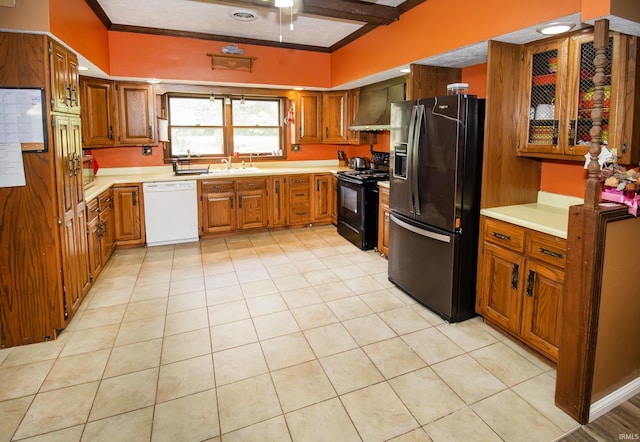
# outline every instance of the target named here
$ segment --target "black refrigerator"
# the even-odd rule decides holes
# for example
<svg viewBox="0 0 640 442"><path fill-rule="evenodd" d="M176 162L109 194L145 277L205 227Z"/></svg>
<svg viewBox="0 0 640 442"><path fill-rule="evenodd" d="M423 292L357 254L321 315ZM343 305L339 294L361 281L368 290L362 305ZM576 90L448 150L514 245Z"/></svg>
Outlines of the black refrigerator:
<svg viewBox="0 0 640 442"><path fill-rule="evenodd" d="M484 123L484 100L470 95L453 95L391 103L391 135L390 212L388 271L389 280L398 286L418 301L450 322L459 322L474 316L476 276Z"/></svg>

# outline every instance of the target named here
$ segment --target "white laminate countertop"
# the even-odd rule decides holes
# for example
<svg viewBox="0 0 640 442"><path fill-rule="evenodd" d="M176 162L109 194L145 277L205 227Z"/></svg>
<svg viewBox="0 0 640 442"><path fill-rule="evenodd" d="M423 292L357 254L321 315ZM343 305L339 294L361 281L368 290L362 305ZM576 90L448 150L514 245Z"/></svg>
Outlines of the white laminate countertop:
<svg viewBox="0 0 640 442"><path fill-rule="evenodd" d="M541 232L566 239L568 226L568 210L570 206L583 204L584 202L582 198L556 194L540 191L538 194L538 199L536 203L523 204L482 209L480 213L485 216L507 222Z"/></svg>
<svg viewBox="0 0 640 442"><path fill-rule="evenodd" d="M232 172L227 172L221 165L213 164L210 169L213 173L198 175L175 175L171 166L160 166L100 169L94 180L93 184L85 189L85 200L91 200L110 187L115 184L134 184L152 182L180 181L210 179L217 179L296 174L323 173L335 173L342 170L349 170L348 167L339 166L337 160L317 160L313 161L300 161L256 163L257 170L243 171L240 165L234 165Z"/></svg>

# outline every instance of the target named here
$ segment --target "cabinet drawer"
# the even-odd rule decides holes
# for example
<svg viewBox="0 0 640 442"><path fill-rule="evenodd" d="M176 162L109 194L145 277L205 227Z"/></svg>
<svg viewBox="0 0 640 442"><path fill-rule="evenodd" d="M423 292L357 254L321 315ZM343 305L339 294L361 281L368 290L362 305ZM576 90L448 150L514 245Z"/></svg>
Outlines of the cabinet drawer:
<svg viewBox="0 0 640 442"><path fill-rule="evenodd" d="M289 185L291 188L298 187L308 187L310 184L310 175L292 175L291 177L290 175Z"/></svg>
<svg viewBox="0 0 640 442"><path fill-rule="evenodd" d="M290 224L295 225L293 224L308 223L311 221L310 204L298 204L290 206Z"/></svg>
<svg viewBox="0 0 640 442"><path fill-rule="evenodd" d="M566 240L556 237L537 232L531 231L527 234L526 248L526 252L529 258L533 258L553 265L564 269L566 258Z"/></svg>
<svg viewBox="0 0 640 442"><path fill-rule="evenodd" d="M495 220L496 219L485 218L483 233L484 240L498 244L516 251L523 252L524 250L524 241L525 233L524 229L514 225Z"/></svg>
<svg viewBox="0 0 640 442"><path fill-rule="evenodd" d="M229 192L227 191L234 192L234 180L217 180L215 181L203 181L201 184L201 189L202 193L208 193Z"/></svg>
<svg viewBox="0 0 640 442"><path fill-rule="evenodd" d="M389 207L389 189L384 187L379 187L379 207L388 209Z"/></svg>
<svg viewBox="0 0 640 442"><path fill-rule="evenodd" d="M100 210L98 198L95 198L87 202L86 206L87 210L87 223L89 223L94 219L98 217L100 213Z"/></svg>
<svg viewBox="0 0 640 442"><path fill-rule="evenodd" d="M290 203L302 203L310 201L310 192L308 188L291 188L290 191Z"/></svg>
<svg viewBox="0 0 640 442"><path fill-rule="evenodd" d="M253 190L261 190L266 188L266 178L260 178L256 179L254 178L248 178L244 179L239 179L236 181L237 189L238 191Z"/></svg>
<svg viewBox="0 0 640 442"><path fill-rule="evenodd" d="M113 196L111 191L101 193L98 199L99 201L99 205L100 211L103 211L109 208L113 208Z"/></svg>

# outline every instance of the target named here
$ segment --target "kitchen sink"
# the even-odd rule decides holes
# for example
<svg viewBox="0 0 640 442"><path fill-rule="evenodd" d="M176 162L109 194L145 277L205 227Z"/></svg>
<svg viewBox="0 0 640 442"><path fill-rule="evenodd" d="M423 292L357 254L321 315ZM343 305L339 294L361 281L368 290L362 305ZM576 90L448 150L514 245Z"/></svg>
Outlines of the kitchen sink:
<svg viewBox="0 0 640 442"><path fill-rule="evenodd" d="M256 167L246 167L244 168L234 168L230 169L226 168L220 169L208 169L210 170L202 175L223 175L234 174L251 173L255 173L263 171Z"/></svg>

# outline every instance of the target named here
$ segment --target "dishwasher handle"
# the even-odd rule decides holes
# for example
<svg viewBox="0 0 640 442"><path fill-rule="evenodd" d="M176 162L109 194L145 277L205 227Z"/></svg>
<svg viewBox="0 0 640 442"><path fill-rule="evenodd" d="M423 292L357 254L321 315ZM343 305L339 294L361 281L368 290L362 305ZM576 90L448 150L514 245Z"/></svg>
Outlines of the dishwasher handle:
<svg viewBox="0 0 640 442"><path fill-rule="evenodd" d="M164 192L187 191L193 189L195 185L194 181L172 181L167 182L161 182L143 183L143 190L146 192Z"/></svg>

